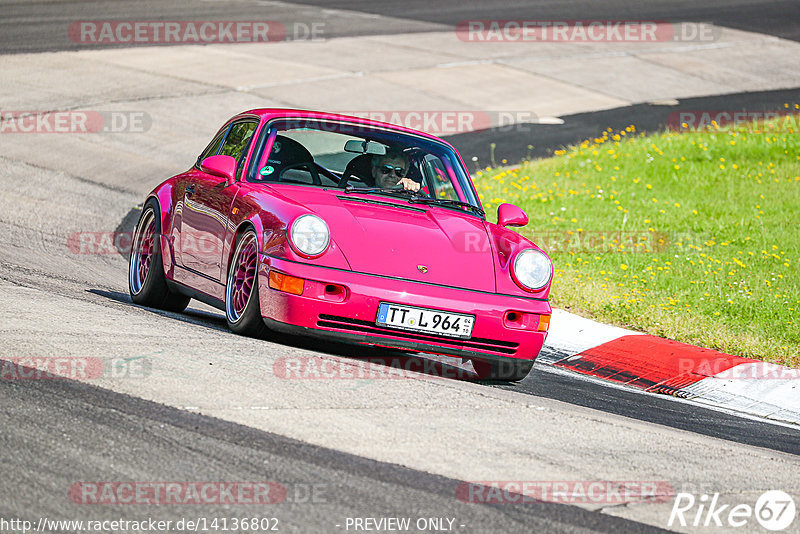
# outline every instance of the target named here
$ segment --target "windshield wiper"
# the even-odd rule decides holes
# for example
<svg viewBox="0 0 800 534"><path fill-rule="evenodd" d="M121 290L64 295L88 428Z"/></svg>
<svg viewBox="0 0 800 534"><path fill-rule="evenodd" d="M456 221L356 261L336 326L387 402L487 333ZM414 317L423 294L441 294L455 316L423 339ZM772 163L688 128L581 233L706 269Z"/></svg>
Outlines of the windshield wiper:
<svg viewBox="0 0 800 534"><path fill-rule="evenodd" d="M344 189L344 193L350 194L351 193L371 193L386 194L392 196L400 196L406 198L416 197L417 193L402 189L390 188L368 187L357 187L348 185Z"/></svg>
<svg viewBox="0 0 800 534"><path fill-rule="evenodd" d="M429 205L437 205L460 208L467 208L482 217L485 216L484 210L479 207L466 202L450 199L433 198L425 196L421 196L419 192L415 192L403 189L388 188L370 187L361 188L348 185L344 189L344 193L370 193L385 194L389 196L394 196L408 198L410 203L417 203Z"/></svg>
<svg viewBox="0 0 800 534"><path fill-rule="evenodd" d="M441 205L451 207L461 207L469 209L480 216L485 216L485 211L479 207L466 202L450 199L446 199L414 196L410 200L411 203L431 204Z"/></svg>

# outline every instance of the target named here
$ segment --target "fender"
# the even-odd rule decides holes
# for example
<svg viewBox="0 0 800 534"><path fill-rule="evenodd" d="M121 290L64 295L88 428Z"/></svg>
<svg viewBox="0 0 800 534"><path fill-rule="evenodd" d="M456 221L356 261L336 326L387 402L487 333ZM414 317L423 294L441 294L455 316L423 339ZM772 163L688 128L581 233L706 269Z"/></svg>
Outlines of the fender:
<svg viewBox="0 0 800 534"><path fill-rule="evenodd" d="M175 205L173 177L155 187L146 200L154 199L157 203L161 214L162 224L162 233L165 235L170 235L172 230L172 224L173 218L172 214Z"/></svg>
<svg viewBox="0 0 800 534"><path fill-rule="evenodd" d="M229 231L225 241L225 254L227 258L226 273L231 261L235 240L244 225L249 223L256 231L260 252L269 255L310 264L315 264L342 269L351 270L351 267L332 234L328 250L320 257L311 259L305 258L296 253L289 243L288 238L289 227L298 216L315 212L302 204L270 190L270 196L260 194L267 185L240 182L240 191L234 201L230 221Z"/></svg>
<svg viewBox="0 0 800 534"><path fill-rule="evenodd" d="M148 195L147 201L154 200L158 208L161 219L161 227L162 231L161 236L162 260L165 277L170 280L173 279L173 275L176 264L174 245L175 237L173 234L173 209L175 204L174 195L174 188L171 178L158 186Z"/></svg>
<svg viewBox="0 0 800 534"><path fill-rule="evenodd" d="M497 293L514 294L542 299L547 299L549 295L550 282L542 290L535 291L527 291L518 286L511 276L511 262L519 251L530 248L540 250L533 242L516 232L489 222L485 223L489 236L495 263Z"/></svg>

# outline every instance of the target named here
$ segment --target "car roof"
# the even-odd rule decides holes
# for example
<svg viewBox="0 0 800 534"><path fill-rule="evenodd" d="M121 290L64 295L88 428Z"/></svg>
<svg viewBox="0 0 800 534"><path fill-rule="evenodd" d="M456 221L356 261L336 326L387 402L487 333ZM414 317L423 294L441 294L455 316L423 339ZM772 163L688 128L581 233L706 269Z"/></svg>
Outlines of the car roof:
<svg viewBox="0 0 800 534"><path fill-rule="evenodd" d="M393 124L365 118L334 113L306 110L283 108L259 108L246 111L239 114L232 120L242 117L255 115L263 119L270 120L276 118L308 118L312 119L345 121L370 126L376 126L433 140L444 144L455 150L450 143L440 138L424 132Z"/></svg>

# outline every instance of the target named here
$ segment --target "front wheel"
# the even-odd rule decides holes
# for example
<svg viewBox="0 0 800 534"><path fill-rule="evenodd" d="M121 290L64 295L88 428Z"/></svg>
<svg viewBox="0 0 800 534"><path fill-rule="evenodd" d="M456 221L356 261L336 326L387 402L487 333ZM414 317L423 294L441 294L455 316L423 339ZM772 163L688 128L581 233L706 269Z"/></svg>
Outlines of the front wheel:
<svg viewBox="0 0 800 534"><path fill-rule="evenodd" d="M266 336L267 330L261 315L258 288L258 242L255 232L251 229L241 233L237 240L235 250L228 272L225 297L226 318L229 328L235 333L246 336L260 338Z"/></svg>
<svg viewBox="0 0 800 534"><path fill-rule="evenodd" d="M169 289L164 272L162 255L160 247L161 223L160 213L155 202L151 200L145 204L142 215L137 226L132 244L129 266L129 291L132 301L136 304L159 309L176 312L183 311L188 305L190 298L174 292Z"/></svg>
<svg viewBox="0 0 800 534"><path fill-rule="evenodd" d="M479 379L484 380L518 382L522 380L529 374L532 369L534 364L534 360L522 360L506 358L494 360L472 359L473 367Z"/></svg>

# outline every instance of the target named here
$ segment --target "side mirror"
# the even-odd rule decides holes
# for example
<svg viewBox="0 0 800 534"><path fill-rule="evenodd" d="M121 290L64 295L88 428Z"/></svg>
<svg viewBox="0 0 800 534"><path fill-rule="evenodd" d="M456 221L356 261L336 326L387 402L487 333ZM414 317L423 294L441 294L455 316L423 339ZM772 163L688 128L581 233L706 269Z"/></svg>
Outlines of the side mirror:
<svg viewBox="0 0 800 534"><path fill-rule="evenodd" d="M225 178L228 184L230 184L234 182L236 171L236 161L233 157L225 155L216 155L207 158L201 162L200 168L206 173Z"/></svg>
<svg viewBox="0 0 800 534"><path fill-rule="evenodd" d="M507 203L502 203L498 208L498 225L505 227L511 226L520 227L527 225L529 221L528 217L522 209L515 205Z"/></svg>

